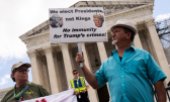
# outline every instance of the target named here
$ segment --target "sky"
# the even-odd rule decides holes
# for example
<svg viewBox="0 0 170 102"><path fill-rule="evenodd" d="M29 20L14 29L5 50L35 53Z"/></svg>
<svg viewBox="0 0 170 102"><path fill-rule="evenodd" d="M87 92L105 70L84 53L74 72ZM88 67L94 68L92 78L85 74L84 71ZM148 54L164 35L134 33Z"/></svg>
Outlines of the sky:
<svg viewBox="0 0 170 102"><path fill-rule="evenodd" d="M19 35L20 36L33 28L38 25L47 20L49 16L48 12L49 8L66 8L72 5L78 1L80 0L0 0L0 89L1 89L7 88L14 85L10 77L11 65L19 61L30 62L28 57L26 53L26 47L24 43L19 39ZM153 16L158 21L168 17L170 17L170 6L169 8L170 1L168 0L155 0ZM29 78L31 81L31 71L29 74Z"/></svg>

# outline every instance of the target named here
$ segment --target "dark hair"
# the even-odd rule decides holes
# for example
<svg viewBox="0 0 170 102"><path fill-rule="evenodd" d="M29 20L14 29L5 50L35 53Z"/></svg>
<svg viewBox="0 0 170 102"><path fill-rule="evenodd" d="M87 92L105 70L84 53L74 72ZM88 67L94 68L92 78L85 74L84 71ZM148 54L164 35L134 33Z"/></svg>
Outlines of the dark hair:
<svg viewBox="0 0 170 102"><path fill-rule="evenodd" d="M16 78L12 77L12 73L13 75L17 70L18 69L14 69L12 72L11 76L12 79L15 83L15 79Z"/></svg>
<svg viewBox="0 0 170 102"><path fill-rule="evenodd" d="M13 70L11 75L12 80L15 82L15 78L13 77L12 76L12 75L17 71Z"/></svg>
<svg viewBox="0 0 170 102"><path fill-rule="evenodd" d="M72 72L72 73L77 72L79 71L76 69L75 68Z"/></svg>
<svg viewBox="0 0 170 102"><path fill-rule="evenodd" d="M14 82L15 82L15 78L11 77Z"/></svg>

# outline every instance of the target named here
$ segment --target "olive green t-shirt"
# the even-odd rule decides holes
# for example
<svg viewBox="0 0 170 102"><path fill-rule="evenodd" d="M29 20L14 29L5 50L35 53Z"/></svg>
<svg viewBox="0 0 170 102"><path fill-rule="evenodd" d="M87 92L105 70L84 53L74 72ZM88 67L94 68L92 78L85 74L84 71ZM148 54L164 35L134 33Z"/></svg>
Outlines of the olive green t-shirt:
<svg viewBox="0 0 170 102"><path fill-rule="evenodd" d="M31 99L45 96L49 95L49 94L42 86L32 83L28 83L27 86L28 84L28 89L24 92L20 98L20 100L27 100ZM16 100L15 97L16 95L20 93L21 93L21 91L26 87L25 86L18 88L14 88L7 92L7 93L3 98L1 101L2 102L18 102L17 98Z"/></svg>

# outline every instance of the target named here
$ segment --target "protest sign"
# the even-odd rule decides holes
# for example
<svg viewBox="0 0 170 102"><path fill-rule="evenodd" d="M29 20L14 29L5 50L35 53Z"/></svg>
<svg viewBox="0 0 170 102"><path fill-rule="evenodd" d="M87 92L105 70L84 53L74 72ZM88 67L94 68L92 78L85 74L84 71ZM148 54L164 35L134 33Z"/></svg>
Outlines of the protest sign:
<svg viewBox="0 0 170 102"><path fill-rule="evenodd" d="M107 34L105 28L105 22L103 8L101 7L89 7L87 8L66 8L54 9L50 9L49 11L50 19L49 17L50 33L50 39L51 43L62 43L81 42L96 42L107 41Z"/></svg>

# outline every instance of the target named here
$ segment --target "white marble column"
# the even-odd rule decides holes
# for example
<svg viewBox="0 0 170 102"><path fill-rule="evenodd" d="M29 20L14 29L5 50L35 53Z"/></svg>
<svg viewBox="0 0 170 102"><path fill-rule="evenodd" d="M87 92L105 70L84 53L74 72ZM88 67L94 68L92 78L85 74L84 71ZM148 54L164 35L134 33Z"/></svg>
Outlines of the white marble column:
<svg viewBox="0 0 170 102"><path fill-rule="evenodd" d="M135 36L134 43L135 47L139 48L143 48L142 45L141 41L139 37L139 33L138 32Z"/></svg>
<svg viewBox="0 0 170 102"><path fill-rule="evenodd" d="M107 53L103 42L98 42L97 45L99 53L100 59L101 59L101 63L107 59L108 57L107 58Z"/></svg>
<svg viewBox="0 0 170 102"><path fill-rule="evenodd" d="M99 102L97 94L97 92L98 91L94 90L91 86L88 90L90 102ZM91 68L90 63L88 59L87 52L85 48L85 46L83 43L82 46L83 55L84 55L85 64L87 67L87 69L88 67L90 71L93 71L89 68Z"/></svg>
<svg viewBox="0 0 170 102"><path fill-rule="evenodd" d="M55 68L55 66L53 56L52 48L51 47L47 47L44 49L47 61L48 70L49 76L49 80L51 88L51 92L52 94L57 93L61 92L60 91L59 88L60 90L59 85L59 78L61 78L57 75L60 75L56 73L58 73L58 69L57 71L58 68ZM56 61L55 63L57 63Z"/></svg>
<svg viewBox="0 0 170 102"><path fill-rule="evenodd" d="M28 54L30 58L31 64L32 70L31 68L32 72L32 81L37 84L42 85L43 85L43 81L41 80L43 80L41 74L41 72L39 70L39 66L38 59L36 53L36 51L34 50L30 50L29 49Z"/></svg>
<svg viewBox="0 0 170 102"><path fill-rule="evenodd" d="M166 73L167 77L167 81L169 81L170 79L170 75L169 77L170 73L170 70L169 69L167 60L162 46L156 30L156 29L153 19L149 19L151 20L148 20L145 22L149 32L152 44L155 52L156 52L156 56L163 71Z"/></svg>
<svg viewBox="0 0 170 102"><path fill-rule="evenodd" d="M73 76L72 72L74 68L73 67L71 61L72 63L69 51L68 44L61 44L61 48L63 56L64 63L66 75L67 81L67 85L70 86L70 80L74 79L73 78Z"/></svg>
<svg viewBox="0 0 170 102"><path fill-rule="evenodd" d="M143 48L142 45L139 35L137 27L137 23L134 23L136 27L137 31L133 42L135 46L135 47L139 48Z"/></svg>

